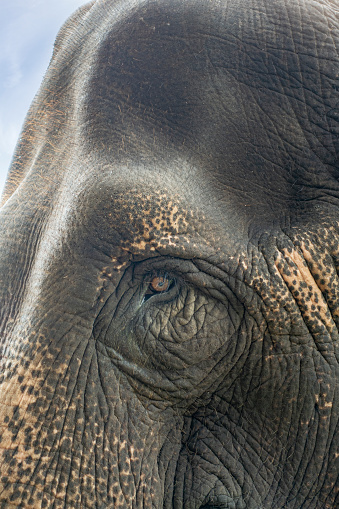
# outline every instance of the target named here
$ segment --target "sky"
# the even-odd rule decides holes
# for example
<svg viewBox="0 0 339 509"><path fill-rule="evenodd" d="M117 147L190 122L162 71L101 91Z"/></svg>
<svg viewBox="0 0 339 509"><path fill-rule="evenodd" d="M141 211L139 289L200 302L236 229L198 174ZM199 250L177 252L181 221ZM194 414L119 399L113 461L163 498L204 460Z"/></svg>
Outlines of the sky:
<svg viewBox="0 0 339 509"><path fill-rule="evenodd" d="M0 195L3 188L15 146L20 134L23 122L31 102L38 90L52 54L54 40L59 29L65 20L80 6L87 0L0 0Z"/></svg>

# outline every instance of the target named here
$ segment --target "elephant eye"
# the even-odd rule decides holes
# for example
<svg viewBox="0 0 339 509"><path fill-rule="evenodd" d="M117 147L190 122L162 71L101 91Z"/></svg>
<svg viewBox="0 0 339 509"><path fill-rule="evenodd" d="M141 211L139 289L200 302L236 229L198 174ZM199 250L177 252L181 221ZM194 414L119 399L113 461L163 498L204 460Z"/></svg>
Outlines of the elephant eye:
<svg viewBox="0 0 339 509"><path fill-rule="evenodd" d="M171 282L171 280L165 276L155 276L150 283L150 287L152 291L157 292L164 292L168 290L170 286Z"/></svg>
<svg viewBox="0 0 339 509"><path fill-rule="evenodd" d="M163 274L154 275L150 277L148 287L145 296L144 300L146 300L152 296L156 294L166 293L174 286L175 280L169 277L167 273Z"/></svg>

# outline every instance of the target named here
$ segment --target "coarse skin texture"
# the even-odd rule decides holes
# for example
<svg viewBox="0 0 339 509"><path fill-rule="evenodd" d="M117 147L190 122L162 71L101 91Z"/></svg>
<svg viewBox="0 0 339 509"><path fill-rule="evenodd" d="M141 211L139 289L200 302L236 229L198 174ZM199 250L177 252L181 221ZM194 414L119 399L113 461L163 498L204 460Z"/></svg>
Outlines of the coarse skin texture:
<svg viewBox="0 0 339 509"><path fill-rule="evenodd" d="M95 0L78 10L61 28L47 74L27 116L10 171L0 212L0 508L107 509L332 509L339 508L339 366L338 362L339 288L339 3L333 0Z"/></svg>

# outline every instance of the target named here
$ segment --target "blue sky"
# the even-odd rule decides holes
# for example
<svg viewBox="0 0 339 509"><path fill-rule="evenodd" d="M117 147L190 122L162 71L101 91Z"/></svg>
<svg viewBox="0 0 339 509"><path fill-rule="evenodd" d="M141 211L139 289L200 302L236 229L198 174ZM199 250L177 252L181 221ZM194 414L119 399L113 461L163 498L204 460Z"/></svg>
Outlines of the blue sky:
<svg viewBox="0 0 339 509"><path fill-rule="evenodd" d="M59 29L68 16L87 0L0 0L0 194L3 187L10 162L26 114L32 100L38 89L49 62L52 52L54 39Z"/></svg>

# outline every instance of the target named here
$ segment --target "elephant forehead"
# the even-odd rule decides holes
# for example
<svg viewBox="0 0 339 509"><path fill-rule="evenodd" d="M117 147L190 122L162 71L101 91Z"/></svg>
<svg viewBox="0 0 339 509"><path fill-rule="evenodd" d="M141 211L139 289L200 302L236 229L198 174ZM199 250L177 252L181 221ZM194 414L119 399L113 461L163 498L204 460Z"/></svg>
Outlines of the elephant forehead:
<svg viewBox="0 0 339 509"><path fill-rule="evenodd" d="M16 186L22 174L36 171L34 186L38 180L46 186L46 173L53 172L53 181L69 171L68 162L76 147L86 154L93 154L93 173L100 172L103 161L119 169L127 157L139 162L157 152L166 163L169 151L201 168L221 193L227 188L239 208L251 207L250 218L287 215L301 202L309 203L326 193L323 188L338 188L337 180L326 181L326 186L312 185L320 175L335 171L336 130L332 125L335 119L337 67L330 63L337 58L333 40L320 34L328 31L328 20L309 2L304 7L295 2L261 0L255 8L240 0L235 2L158 0L154 2L134 1L123 3L108 0L95 2L82 19L70 22L59 35L55 55L25 129L9 180L8 189ZM186 173L179 164L175 166L175 178L181 183ZM81 157L78 166L78 178L82 179ZM167 171L164 164L161 171L163 177Z"/></svg>
<svg viewBox="0 0 339 509"><path fill-rule="evenodd" d="M126 153L137 160L157 150L164 153L174 149L200 166L222 186L231 186L234 192L258 208L275 211L278 217L288 204L317 198L322 194L317 187L309 185L309 174L328 173L326 165L333 160L334 137L328 123L328 116L336 100L333 85L337 75L333 67L319 69L319 57L314 36L315 30L321 30L322 19L318 16L311 30L307 24L312 13L310 5L297 15L296 5L283 2L262 2L258 9L251 9L243 2L209 2L208 6L200 2L160 2L142 3L122 15L117 9L112 11L111 25L103 24L100 41L95 45L87 64L90 68L79 103L81 123L81 143L85 151L99 151L98 161L104 156L123 160ZM312 104L321 87L327 91L322 106ZM324 40L323 51L327 54L334 52L330 42ZM97 17L103 15L98 6Z"/></svg>

